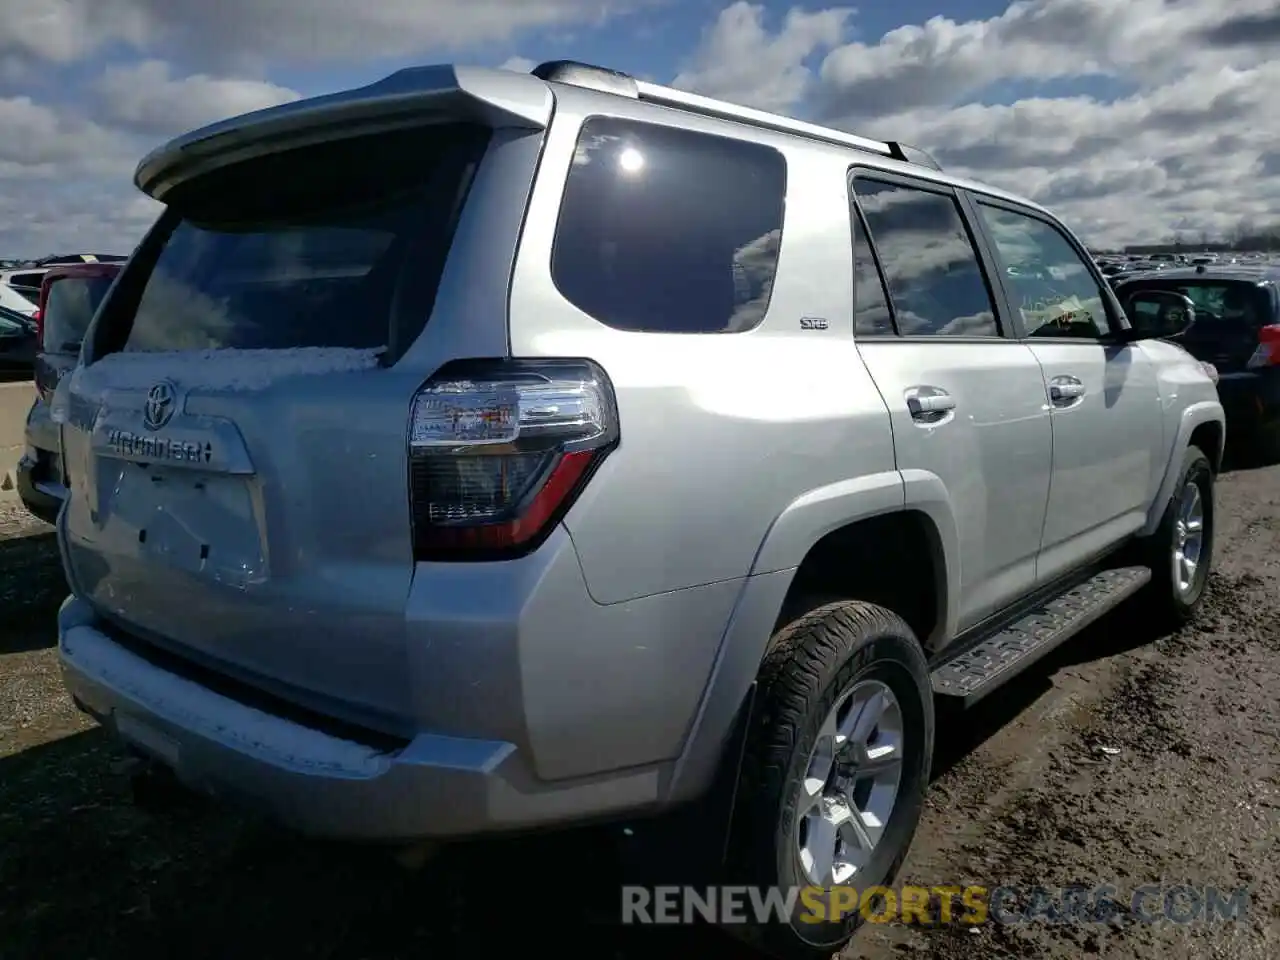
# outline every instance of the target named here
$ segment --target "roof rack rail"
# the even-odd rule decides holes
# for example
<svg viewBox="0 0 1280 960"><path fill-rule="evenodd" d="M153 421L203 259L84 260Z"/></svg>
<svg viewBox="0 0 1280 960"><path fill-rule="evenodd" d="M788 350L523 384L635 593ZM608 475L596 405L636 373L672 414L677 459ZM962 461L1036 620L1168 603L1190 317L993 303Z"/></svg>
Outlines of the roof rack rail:
<svg viewBox="0 0 1280 960"><path fill-rule="evenodd" d="M919 148L893 141L874 140L815 124L650 82L637 79L625 73L607 68L571 60L545 61L530 72L542 80L587 88L679 109L706 116L740 122L763 128L869 152L902 162L920 165L941 172L941 166L928 154Z"/></svg>

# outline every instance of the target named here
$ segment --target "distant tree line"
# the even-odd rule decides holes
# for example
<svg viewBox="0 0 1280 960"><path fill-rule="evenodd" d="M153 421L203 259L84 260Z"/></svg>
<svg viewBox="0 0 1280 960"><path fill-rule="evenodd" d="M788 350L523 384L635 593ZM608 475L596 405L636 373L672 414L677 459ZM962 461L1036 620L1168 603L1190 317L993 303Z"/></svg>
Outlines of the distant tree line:
<svg viewBox="0 0 1280 960"><path fill-rule="evenodd" d="M1179 230L1172 232L1164 242L1128 245L1116 250L1097 250L1098 253L1119 252L1135 254L1191 252L1271 252L1280 251L1280 223L1260 226L1249 218L1243 218L1223 236L1215 237L1205 231L1194 232Z"/></svg>

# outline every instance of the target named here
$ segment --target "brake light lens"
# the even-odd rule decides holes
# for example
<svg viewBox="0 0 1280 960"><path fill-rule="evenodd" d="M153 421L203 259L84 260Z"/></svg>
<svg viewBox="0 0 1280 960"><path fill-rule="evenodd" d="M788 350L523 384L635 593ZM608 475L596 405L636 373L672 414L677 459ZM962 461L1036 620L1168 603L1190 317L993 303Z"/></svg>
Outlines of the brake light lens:
<svg viewBox="0 0 1280 960"><path fill-rule="evenodd" d="M1276 365L1280 365L1280 325L1269 325L1261 328L1259 332L1259 342L1257 347L1247 363L1247 369Z"/></svg>
<svg viewBox="0 0 1280 960"><path fill-rule="evenodd" d="M43 319L44 311L42 307L38 307L32 316L34 322L36 327L36 341L38 350L43 348L43 340L44 326Z"/></svg>
<svg viewBox="0 0 1280 960"><path fill-rule="evenodd" d="M472 560L505 559L535 550L572 504L602 460L620 439L614 392L603 370L589 361L467 361L447 365L418 392L412 406L409 435L410 485L415 559L422 560Z"/></svg>

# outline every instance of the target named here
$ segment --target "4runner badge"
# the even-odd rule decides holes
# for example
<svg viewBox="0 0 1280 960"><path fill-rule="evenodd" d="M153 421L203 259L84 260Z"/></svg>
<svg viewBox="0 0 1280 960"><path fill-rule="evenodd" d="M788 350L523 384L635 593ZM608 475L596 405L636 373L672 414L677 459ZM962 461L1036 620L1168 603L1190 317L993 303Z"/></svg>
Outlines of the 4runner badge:
<svg viewBox="0 0 1280 960"><path fill-rule="evenodd" d="M130 459L146 461L173 461L197 464L212 462L213 445L208 442L186 441L145 434L141 435L128 430L110 429L105 434L106 447L118 455Z"/></svg>
<svg viewBox="0 0 1280 960"><path fill-rule="evenodd" d="M167 381L161 381L153 386L148 393L145 401L143 421L146 428L153 431L160 429L167 424L172 417L176 407L176 391L173 384Z"/></svg>

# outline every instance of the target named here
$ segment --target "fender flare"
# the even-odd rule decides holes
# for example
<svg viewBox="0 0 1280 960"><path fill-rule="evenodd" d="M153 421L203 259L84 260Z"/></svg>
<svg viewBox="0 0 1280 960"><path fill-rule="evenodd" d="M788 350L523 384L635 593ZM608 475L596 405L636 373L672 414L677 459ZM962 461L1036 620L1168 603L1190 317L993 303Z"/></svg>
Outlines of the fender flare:
<svg viewBox="0 0 1280 960"><path fill-rule="evenodd" d="M936 545L938 568L945 574L938 586L937 609L940 614L933 636L925 639L927 649L937 649L948 638L954 637L958 631L962 577L961 555L958 526L946 485L936 474L923 470L903 470L905 509L919 511L927 516L932 523L937 541Z"/></svg>
<svg viewBox="0 0 1280 960"><path fill-rule="evenodd" d="M789 503L768 527L756 554L749 576L797 568L811 547L827 534L852 522L902 510L906 501L902 474L893 470L842 480L808 491Z"/></svg>
<svg viewBox="0 0 1280 960"><path fill-rule="evenodd" d="M937 476L921 469L901 472L895 470L839 481L805 493L788 504L768 528L721 638L704 691L680 757L676 761L668 788L668 799L689 799L711 780L726 736L754 682L777 616L797 570L811 548L828 533L861 520L915 509L932 522L945 582L939 584L939 624L926 644L954 633L960 577L958 531L944 482Z"/></svg>
<svg viewBox="0 0 1280 960"><path fill-rule="evenodd" d="M924 514L932 524L936 564L945 573L936 597L939 620L933 636L921 639L930 647L956 632L961 576L958 528L945 482L933 472L917 469L888 471L840 481L807 492L787 505L767 530L751 570L752 575L797 568L813 545L836 529L858 521L910 509Z"/></svg>
<svg viewBox="0 0 1280 960"><path fill-rule="evenodd" d="M1147 521L1137 535L1145 537L1152 535L1159 526L1169 500L1172 496L1181 462L1181 454L1189 444L1192 433L1199 427L1207 423L1216 423L1222 428L1219 449L1215 451L1205 451L1217 462L1221 462L1226 432L1225 415L1221 403L1215 399L1192 403L1182 411L1173 442L1167 450L1168 457L1164 475L1148 513Z"/></svg>

